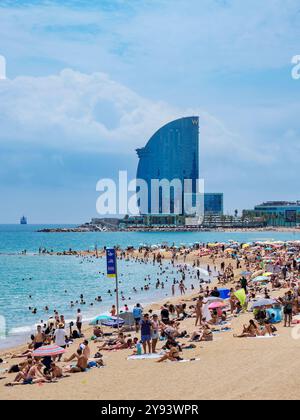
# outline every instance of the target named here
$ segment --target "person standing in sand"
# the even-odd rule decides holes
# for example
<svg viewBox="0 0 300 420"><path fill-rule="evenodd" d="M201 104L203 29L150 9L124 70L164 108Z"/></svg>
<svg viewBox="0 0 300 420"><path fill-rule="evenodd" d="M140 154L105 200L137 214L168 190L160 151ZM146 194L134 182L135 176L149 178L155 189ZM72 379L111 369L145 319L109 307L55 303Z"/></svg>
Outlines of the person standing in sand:
<svg viewBox="0 0 300 420"><path fill-rule="evenodd" d="M201 296L199 296L196 306L195 310L196 314L196 317L195 326L197 326L199 321L199 325L201 325L203 316L202 312L203 302L203 297Z"/></svg>
<svg viewBox="0 0 300 420"><path fill-rule="evenodd" d="M152 318L152 327L151 331L152 347L152 353L156 354L156 347L159 337L159 331L160 325L159 321L158 316L157 314L154 314Z"/></svg>
<svg viewBox="0 0 300 420"><path fill-rule="evenodd" d="M140 332L139 331L141 321L143 310L140 304L138 302L135 307L133 309L133 315L135 323L136 333Z"/></svg>
<svg viewBox="0 0 300 420"><path fill-rule="evenodd" d="M284 310L284 327L287 327L287 323L289 328L291 326L292 318L293 300L293 296L291 291L290 291L288 292L287 292L283 300Z"/></svg>
<svg viewBox="0 0 300 420"><path fill-rule="evenodd" d="M143 347L144 352L146 355L147 351L147 345L148 347L149 354L151 354L151 338L152 326L151 322L149 318L149 314L145 314L141 322L141 339Z"/></svg>
<svg viewBox="0 0 300 420"><path fill-rule="evenodd" d="M65 349L66 348L66 344L67 334L64 328L64 324L62 323L60 323L54 333L54 341L56 345ZM62 355L59 355L58 361L60 361Z"/></svg>

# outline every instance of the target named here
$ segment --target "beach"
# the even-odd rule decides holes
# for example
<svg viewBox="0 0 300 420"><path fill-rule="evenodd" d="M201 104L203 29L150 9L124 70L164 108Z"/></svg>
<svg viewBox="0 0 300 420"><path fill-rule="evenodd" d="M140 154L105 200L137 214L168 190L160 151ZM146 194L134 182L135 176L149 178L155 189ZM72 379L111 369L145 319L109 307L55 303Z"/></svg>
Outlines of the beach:
<svg viewBox="0 0 300 420"><path fill-rule="evenodd" d="M165 399L191 400L202 399L274 399L299 399L300 380L297 374L299 363L296 356L300 347L300 341L295 333L296 326L285 329L281 323L276 325L277 331L276 336L251 338L234 338L233 334L240 334L243 328L253 317L252 313L247 312L231 319L231 330L214 334L214 341L196 343L196 348L183 350L182 357L187 361L180 363L167 361L159 364L154 360L127 360L134 350L103 351L104 367L64 378L55 383L46 383L27 386L9 387L2 386L7 379L0 380L0 399L93 399L97 400L118 399L131 400L150 399L154 400ZM145 312L150 309L159 313L162 305L167 302L176 304L186 302L188 307L199 294L193 293L182 297L166 298L145 308ZM180 322L180 328L190 332L195 330L195 318L188 318ZM192 264L199 252L194 250L185 257L178 258L178 262ZM232 257L216 258L215 264L219 266L220 262L224 260L226 265L232 263ZM19 347L2 352L1 356L7 361L7 354L21 351ZM274 298L285 293L289 288L271 291ZM69 347L67 354L71 354L79 346L77 341ZM91 327L86 326L84 331L85 337L90 338L92 334ZM201 259L202 264L212 264L212 259L208 256ZM235 281L239 278L241 269L234 269ZM90 342L91 350L94 354L97 349L96 344ZM170 252L165 252L165 259L170 258ZM188 339L182 338L180 344L187 343ZM137 251L133 251L132 259L137 255ZM14 374L7 375L11 381ZM162 344L158 343L158 351ZM130 335L135 336L134 332Z"/></svg>
<svg viewBox="0 0 300 420"><path fill-rule="evenodd" d="M154 400L167 399L189 400L206 399L210 400L219 399L270 399L274 400L283 399L300 399L300 379L297 373L300 366L297 355L300 350L300 340L291 339L291 329L279 328L279 336L272 339L233 339L232 333L217 334L216 341L209 343L203 343L195 350L184 350L184 356L190 358L201 358L197 361L177 364L172 363L158 364L151 360L126 360L132 351L125 350L104 355L105 368L95 369L83 374L74 375L57 383L10 388L4 387L0 380L0 399L6 400L13 399L45 399L49 400L64 399L85 399L104 400L115 399L134 400L149 399ZM239 332L243 323L252 316L244 315L234 321L233 326L233 332ZM183 323L186 328L192 327L194 321L188 320Z"/></svg>

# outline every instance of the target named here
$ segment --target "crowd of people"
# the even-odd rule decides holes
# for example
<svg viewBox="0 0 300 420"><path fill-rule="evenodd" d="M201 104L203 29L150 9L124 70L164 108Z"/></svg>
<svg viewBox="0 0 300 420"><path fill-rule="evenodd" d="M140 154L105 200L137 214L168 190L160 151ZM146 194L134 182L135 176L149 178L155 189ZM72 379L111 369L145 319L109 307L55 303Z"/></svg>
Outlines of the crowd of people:
<svg viewBox="0 0 300 420"><path fill-rule="evenodd" d="M148 276L145 277L145 287L165 287L168 279L172 297L177 290L180 299L175 302L165 302L158 311L150 308L146 311L139 302L131 309L126 303L123 311L132 313L133 323L121 328L117 332L100 324L93 327L92 335L88 340L84 335L82 311L78 308L75 321L67 325L64 316L56 311L46 324L37 326L36 333L32 335L30 344L24 352L9 355L20 360L18 364L11 365L8 373L16 373L15 379L6 385L30 384L56 381L70 374L84 372L90 368L104 366L102 353L109 351L128 350L131 355L140 356L149 354L157 356L157 362L172 361L181 361L183 350L196 348L198 342L213 342L215 333L232 331L232 324L235 318L245 314L251 315L238 334L233 334L234 338L275 337L279 327L290 327L299 321L296 316L300 313L300 244L268 244L264 243L248 244L231 243L230 247L224 244L209 244L180 249L166 248L162 252L144 248L119 252L119 259L134 259L137 263L156 264L159 268L158 274L165 273L167 263L174 271L174 278L168 277L164 282L158 277L154 284ZM66 358L64 353L55 356L35 357L35 351L52 343L69 354L70 347L75 348ZM199 269L204 255L209 281L205 282L202 278ZM194 282L190 288L193 296L188 296L187 279ZM114 304L110 312L112 317L118 315ZM83 294L78 301L84 301Z"/></svg>

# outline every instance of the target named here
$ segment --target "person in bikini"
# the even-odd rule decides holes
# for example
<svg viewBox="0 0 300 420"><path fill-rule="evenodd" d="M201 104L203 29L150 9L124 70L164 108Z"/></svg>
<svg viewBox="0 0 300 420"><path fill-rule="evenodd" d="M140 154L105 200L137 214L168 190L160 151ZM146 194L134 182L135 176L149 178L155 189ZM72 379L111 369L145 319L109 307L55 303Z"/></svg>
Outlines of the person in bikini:
<svg viewBox="0 0 300 420"><path fill-rule="evenodd" d="M179 351L177 347L171 347L169 351L158 360L157 359L157 363L160 363L167 360L174 361L179 361L184 360L180 357L179 352Z"/></svg>
<svg viewBox="0 0 300 420"><path fill-rule="evenodd" d="M203 301L203 297L201 296L199 296L196 306L195 310L196 316L195 326L197 326L199 321L200 326L202 322L202 315Z"/></svg>
<svg viewBox="0 0 300 420"><path fill-rule="evenodd" d="M243 332L239 335L234 334L233 337L237 338L241 338L254 337L261 335L259 331L258 327L255 323L254 320L250 320L248 326L244 325L243 328Z"/></svg>

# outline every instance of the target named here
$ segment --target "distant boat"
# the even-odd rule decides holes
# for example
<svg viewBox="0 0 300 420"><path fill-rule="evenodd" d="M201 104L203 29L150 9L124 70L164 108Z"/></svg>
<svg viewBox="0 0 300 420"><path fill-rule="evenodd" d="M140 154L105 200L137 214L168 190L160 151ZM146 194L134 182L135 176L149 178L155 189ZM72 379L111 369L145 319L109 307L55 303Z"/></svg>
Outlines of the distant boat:
<svg viewBox="0 0 300 420"><path fill-rule="evenodd" d="M24 215L20 220L20 224L23 225L27 225L27 219Z"/></svg>

